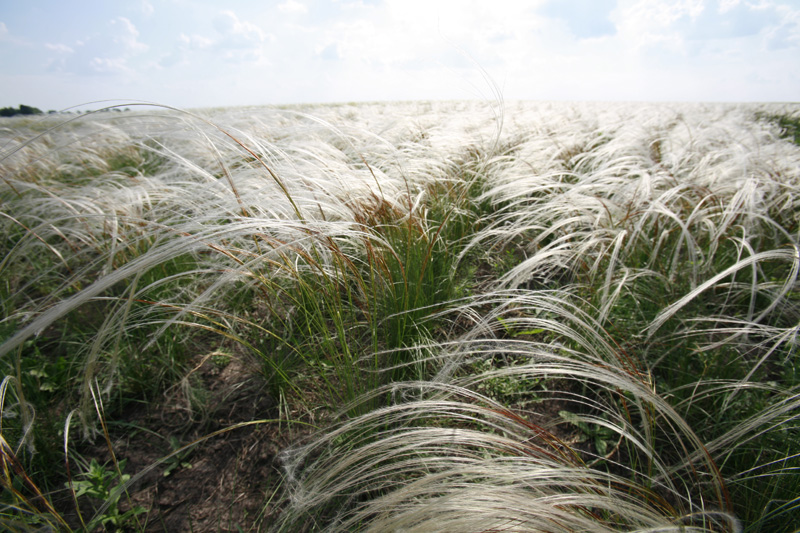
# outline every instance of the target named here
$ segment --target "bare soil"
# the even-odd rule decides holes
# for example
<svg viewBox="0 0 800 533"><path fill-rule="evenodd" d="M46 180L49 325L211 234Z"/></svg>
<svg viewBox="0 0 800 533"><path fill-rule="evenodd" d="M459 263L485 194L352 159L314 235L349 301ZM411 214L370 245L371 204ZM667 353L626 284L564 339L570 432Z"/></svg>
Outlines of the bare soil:
<svg viewBox="0 0 800 533"><path fill-rule="evenodd" d="M165 393L161 402L150 402L145 406L130 409L108 422L111 443L117 460L127 460L124 472L136 476L126 495L120 499L120 509L124 511L136 505L148 511L139 515L136 531L159 532L251 531L268 527L279 511L280 503L275 496L281 484L279 452L310 431L281 420L277 403L266 390L265 379L239 358L231 358L223 367L210 357L198 358L196 368L180 383ZM111 457L108 444L103 438L93 444L82 446L78 451L82 456L110 463ZM75 526L81 525L71 501L61 505ZM183 453L164 459L180 447L198 441ZM96 510L87 507L81 509L85 521L90 520Z"/></svg>

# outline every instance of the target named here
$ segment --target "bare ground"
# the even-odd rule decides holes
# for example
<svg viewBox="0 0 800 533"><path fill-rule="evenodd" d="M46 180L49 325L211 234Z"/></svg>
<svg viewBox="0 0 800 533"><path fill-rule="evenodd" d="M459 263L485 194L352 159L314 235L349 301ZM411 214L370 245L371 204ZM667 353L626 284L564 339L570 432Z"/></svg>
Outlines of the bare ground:
<svg viewBox="0 0 800 533"><path fill-rule="evenodd" d="M236 357L222 367L209 357L198 358L196 368L184 381L165 393L162 401L127 410L108 423L111 444L117 459L127 461L124 472L136 477L127 494L120 499L120 509L124 511L137 504L148 511L138 515L138 526L131 522L135 531L160 532L252 531L266 528L279 512L280 503L276 497L281 481L278 452L310 432L306 426L290 425L281 418L277 402L267 392L264 378ZM78 450L82 456L110 464L111 457L108 444L103 438ZM60 506L75 527L81 526L71 500L62 502ZM196 441L200 442L184 452L163 460L177 449ZM87 505L82 508L83 519L88 522L96 510ZM287 413L291 417L297 417L299 413Z"/></svg>

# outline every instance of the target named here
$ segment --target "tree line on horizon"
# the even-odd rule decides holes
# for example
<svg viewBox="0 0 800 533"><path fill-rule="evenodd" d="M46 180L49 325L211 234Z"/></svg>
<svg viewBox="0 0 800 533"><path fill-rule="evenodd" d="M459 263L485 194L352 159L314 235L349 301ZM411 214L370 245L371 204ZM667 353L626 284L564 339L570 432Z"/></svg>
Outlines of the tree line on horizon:
<svg viewBox="0 0 800 533"><path fill-rule="evenodd" d="M19 115L41 115L45 113L41 110L42 109L22 104L18 108L10 107L6 107L0 108L0 117L11 117ZM46 114L85 114L95 112L91 110L86 109L84 110L64 110L60 111L52 110L48 110ZM121 109L117 107L112 108L103 108L96 111L107 112L112 111L117 112L130 111L130 108Z"/></svg>
<svg viewBox="0 0 800 533"><path fill-rule="evenodd" d="M44 113L39 109L28 105L20 104L18 108L8 107L0 108L0 117L9 117L17 115L38 115Z"/></svg>

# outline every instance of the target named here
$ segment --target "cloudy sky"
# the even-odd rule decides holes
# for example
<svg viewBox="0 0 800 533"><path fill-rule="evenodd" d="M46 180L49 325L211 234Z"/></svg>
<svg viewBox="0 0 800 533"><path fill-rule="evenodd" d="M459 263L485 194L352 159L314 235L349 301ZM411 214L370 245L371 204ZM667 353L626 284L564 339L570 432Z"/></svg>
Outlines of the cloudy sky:
<svg viewBox="0 0 800 533"><path fill-rule="evenodd" d="M238 105L387 100L492 98L495 87L505 99L647 101L800 101L800 0L225 0L130 0L126 1L0 0L0 107L26 104L46 109L61 109L97 100L148 101L185 108Z"/></svg>

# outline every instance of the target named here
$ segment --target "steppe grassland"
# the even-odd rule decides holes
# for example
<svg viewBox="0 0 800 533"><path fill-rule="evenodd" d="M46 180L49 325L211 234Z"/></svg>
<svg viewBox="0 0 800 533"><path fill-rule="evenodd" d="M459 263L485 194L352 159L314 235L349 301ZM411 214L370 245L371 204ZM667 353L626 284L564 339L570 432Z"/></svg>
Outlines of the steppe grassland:
<svg viewBox="0 0 800 533"><path fill-rule="evenodd" d="M150 398L182 377L194 346L216 343L258 361L276 399L344 406L339 419L283 455L285 499L276 529L291 531L311 522L342 530L669 530L684 527L716 531L793 531L798 519L798 376L796 347L800 148L781 137L773 117L799 118L800 108L791 105L487 104L469 102L347 105L275 109L222 109L193 114L162 110L6 121L2 133L2 338L5 456L26 465L32 480L64 465L53 438L98 431L97 406L123 397ZM7 468L7 520L23 520L27 511L57 524L60 515L26 499Z"/></svg>

